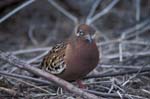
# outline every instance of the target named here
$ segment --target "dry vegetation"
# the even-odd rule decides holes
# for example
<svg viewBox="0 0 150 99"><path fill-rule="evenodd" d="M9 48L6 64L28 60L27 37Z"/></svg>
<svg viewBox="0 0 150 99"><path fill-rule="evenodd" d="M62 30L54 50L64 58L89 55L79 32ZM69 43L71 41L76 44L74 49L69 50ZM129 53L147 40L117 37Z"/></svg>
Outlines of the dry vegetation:
<svg viewBox="0 0 150 99"><path fill-rule="evenodd" d="M54 0L31 0L2 0L0 3L0 99L50 99L84 99L80 94L74 91L78 89L71 91L68 87L67 90L63 89L63 94L59 95L56 95L58 86L64 87L62 83L56 85L53 83L48 82L50 81L55 82L55 77L52 79L44 79L35 75L37 73L31 74L34 72L26 72L30 70L25 68L20 69L19 66L24 65L38 67L43 57L47 52L53 45L62 41L69 37L74 30L76 25L84 22L91 25L97 29L97 34L96 38L98 47L101 51L100 56L100 62L96 69L90 73L87 77L83 78L83 82L88 86L88 89L84 89L84 92L92 93L94 95L99 96L100 99L150 99L150 0ZM9 58L10 54L15 56L20 59L17 61L13 61L14 56ZM72 84L78 87L74 81ZM20 62L19 64L14 62ZM69 83L63 82L67 84ZM18 67L14 66L17 65Z"/></svg>

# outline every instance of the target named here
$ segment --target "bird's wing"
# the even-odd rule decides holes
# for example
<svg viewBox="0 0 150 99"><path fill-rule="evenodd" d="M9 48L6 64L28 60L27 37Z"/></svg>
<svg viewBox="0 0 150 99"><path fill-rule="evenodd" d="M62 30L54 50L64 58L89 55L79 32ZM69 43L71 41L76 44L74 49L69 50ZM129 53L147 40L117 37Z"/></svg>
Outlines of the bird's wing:
<svg viewBox="0 0 150 99"><path fill-rule="evenodd" d="M68 45L64 42L59 44L58 44L54 46L44 58L41 65L41 68L50 73L53 74L57 75L61 73L65 70L66 66L65 62L64 64L64 60L66 45Z"/></svg>

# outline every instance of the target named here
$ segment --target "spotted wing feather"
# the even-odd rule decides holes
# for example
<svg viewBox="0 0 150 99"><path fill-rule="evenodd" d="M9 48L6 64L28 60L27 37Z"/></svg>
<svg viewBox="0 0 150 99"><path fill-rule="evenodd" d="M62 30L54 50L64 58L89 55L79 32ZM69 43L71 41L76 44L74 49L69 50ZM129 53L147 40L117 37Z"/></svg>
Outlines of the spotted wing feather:
<svg viewBox="0 0 150 99"><path fill-rule="evenodd" d="M55 45L44 58L41 66L42 68L43 69L48 72L52 74L53 74L57 75L61 73L65 70L66 66L65 61L64 63L65 51L66 47L66 43L62 43Z"/></svg>

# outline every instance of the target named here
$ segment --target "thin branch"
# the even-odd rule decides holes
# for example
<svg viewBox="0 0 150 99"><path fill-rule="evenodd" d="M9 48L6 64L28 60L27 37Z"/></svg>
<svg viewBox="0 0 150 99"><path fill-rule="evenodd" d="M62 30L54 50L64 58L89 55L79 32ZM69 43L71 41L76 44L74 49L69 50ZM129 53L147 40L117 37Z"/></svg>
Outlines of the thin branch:
<svg viewBox="0 0 150 99"><path fill-rule="evenodd" d="M20 79L15 78L11 78L14 79L25 84L29 86L31 86L37 89L49 94L50 95L56 95L56 93L53 93L40 87L28 82L24 81Z"/></svg>
<svg viewBox="0 0 150 99"><path fill-rule="evenodd" d="M119 45L119 61L122 62L123 60L123 43L120 42Z"/></svg>
<svg viewBox="0 0 150 99"><path fill-rule="evenodd" d="M111 81L111 87L109 89L108 93L111 93L114 88L114 78L110 79Z"/></svg>
<svg viewBox="0 0 150 99"><path fill-rule="evenodd" d="M148 41L138 40L123 40L122 43L130 44L134 44L141 45L150 46L150 43ZM103 42L97 43L97 46L103 46L111 44L120 43L120 39L114 39L116 40L111 40Z"/></svg>
<svg viewBox="0 0 150 99"><path fill-rule="evenodd" d="M53 6L59 11L69 18L76 24L78 23L78 21L77 17L74 16L62 7L55 2L55 0L48 0L49 4L50 2L52 6Z"/></svg>
<svg viewBox="0 0 150 99"><path fill-rule="evenodd" d="M135 3L136 13L135 18L136 16L136 21L139 22L140 20L140 13L141 5L140 7L141 0L136 0ZM139 34L137 34L136 37L137 40L139 38ZM138 29L140 27L137 26L136 28Z"/></svg>
<svg viewBox="0 0 150 99"><path fill-rule="evenodd" d="M133 95L129 94L128 96L132 98L130 99L149 99L141 96Z"/></svg>
<svg viewBox="0 0 150 99"><path fill-rule="evenodd" d="M50 85L52 83L44 80L43 80L31 77L22 75L15 74L2 71L0 71L0 75L7 76L13 78L17 78L25 80L29 80L34 82L46 84Z"/></svg>
<svg viewBox="0 0 150 99"><path fill-rule="evenodd" d="M129 82L138 76L141 72L141 70L146 66L143 65L136 74L132 76L121 85L122 86L124 86Z"/></svg>
<svg viewBox="0 0 150 99"><path fill-rule="evenodd" d="M0 91L2 92L3 91L11 95L11 96L15 96L19 95L20 96L22 94L17 93L15 90L3 87L0 87Z"/></svg>
<svg viewBox="0 0 150 99"><path fill-rule="evenodd" d="M93 94L103 97L108 98L120 98L120 97L118 94L114 93L105 93L92 90L84 90L86 91ZM123 98L127 99L126 98L128 99L128 95L126 94L121 94Z"/></svg>
<svg viewBox="0 0 150 99"><path fill-rule="evenodd" d="M120 36L124 36L126 40L127 39L131 37L133 37L133 35L135 35L133 32L137 33L136 34L136 35L144 32L142 31L138 31L141 29L145 31L149 29L150 29L150 24L149 26L150 22L150 19L145 19L147 20L142 21L137 24L136 24L132 27L123 31L121 34L123 34ZM137 27L138 27L138 28L137 29ZM146 28L146 29L145 30L145 28ZM136 31L137 31L138 32L136 32Z"/></svg>
<svg viewBox="0 0 150 99"><path fill-rule="evenodd" d="M134 40L130 42L131 41L125 41L125 39L130 39L128 38L138 35L136 34L140 34L150 29L150 19L147 19L143 21L137 24L136 24L133 26L129 28L119 32L121 35L122 33L121 37L120 37L117 39L109 41L98 43L98 46L107 45L105 44L119 43L121 41L124 43L132 43L135 44L133 43L137 44L146 45L150 45L150 43L149 42L139 41L138 42ZM138 25L138 30L137 28ZM114 32L113 34L115 34ZM121 38L123 39L120 39Z"/></svg>
<svg viewBox="0 0 150 99"><path fill-rule="evenodd" d="M135 52L137 53L133 52L123 52L123 57L127 57L136 56L146 56L150 55L150 51L144 51L142 52ZM106 55L102 58L112 59L119 58L120 57L118 53L116 54L111 54L113 55L109 54L111 55Z"/></svg>
<svg viewBox="0 0 150 99"><path fill-rule="evenodd" d="M98 99L100 98L92 94L90 94L86 92L85 92L82 90L78 88L66 81L51 74L43 71L32 66L26 63L25 61L21 60L14 56L8 53L3 53L5 52L0 51L0 59L1 59L10 63L19 68L27 71L34 74L44 78L48 80L49 81L51 81L64 88L67 90L80 96L87 99Z"/></svg>
<svg viewBox="0 0 150 99"><path fill-rule="evenodd" d="M92 75L90 75L84 78L84 79L95 78L106 77L110 77L114 76L112 77L116 76L120 76L128 74L131 74L138 73L139 71L140 70L140 74L141 73L146 72L150 72L150 66L145 66L147 67L143 67L142 69L135 69L122 71L115 72L109 73L105 73L101 74L103 73Z"/></svg>
<svg viewBox="0 0 150 99"><path fill-rule="evenodd" d="M27 61L28 64L29 62L29 64L36 61L37 60L45 56L48 52L49 51L47 51L43 53Z"/></svg>
<svg viewBox="0 0 150 99"><path fill-rule="evenodd" d="M32 25L29 27L28 34L29 38L32 42L34 45L39 45L38 41L34 38L33 34L33 30L34 32L35 27L36 26Z"/></svg>
<svg viewBox="0 0 150 99"><path fill-rule="evenodd" d="M118 90L117 93L119 95L120 99L124 99L122 95Z"/></svg>
<svg viewBox="0 0 150 99"><path fill-rule="evenodd" d="M120 1L118 0L113 0L107 7L93 17L94 18L87 19L87 22L85 23L91 24L92 23L107 13Z"/></svg>
<svg viewBox="0 0 150 99"><path fill-rule="evenodd" d="M102 0L96 0L95 3L93 5L87 17L87 19L91 18L94 14L95 13L96 9ZM86 21L87 22L87 21ZM88 23L87 24L88 24Z"/></svg>
<svg viewBox="0 0 150 99"><path fill-rule="evenodd" d="M135 5L136 9L136 21L139 21L140 19L140 15L141 5L140 7L141 0L135 0L136 7Z"/></svg>
<svg viewBox="0 0 150 99"><path fill-rule="evenodd" d="M29 5L35 1L36 0L29 0L27 1L13 10L14 11L9 12L8 14L4 16L0 19L0 23L4 22L4 21L19 11L25 7Z"/></svg>
<svg viewBox="0 0 150 99"><path fill-rule="evenodd" d="M111 65L107 64L99 64L101 65L97 65L103 68L109 69L108 68L123 69L139 69L143 66L138 65L140 66L125 65L126 66L122 65L124 66L117 65L113 65L109 64Z"/></svg>
<svg viewBox="0 0 150 99"><path fill-rule="evenodd" d="M55 22L54 28L50 31L51 33L48 33L47 37L45 39L41 44L42 46L48 45L50 41L55 40L56 39L56 36L52 36L53 33L59 32L57 31L58 29L57 29L58 27L61 26L62 24L60 24L60 17L57 19L57 21ZM52 33L52 34L51 34Z"/></svg>
<svg viewBox="0 0 150 99"><path fill-rule="evenodd" d="M123 44L125 44L121 42L125 39L125 35L122 34L120 39L119 48L119 61L122 62L123 60Z"/></svg>
<svg viewBox="0 0 150 99"><path fill-rule="evenodd" d="M51 49L51 47L47 47L43 48L38 48L28 49L24 49L15 51L7 52L10 53L14 55L22 54L29 53L38 52L43 51L47 51Z"/></svg>
<svg viewBox="0 0 150 99"><path fill-rule="evenodd" d="M150 95L150 91L145 89L141 89L142 91Z"/></svg>

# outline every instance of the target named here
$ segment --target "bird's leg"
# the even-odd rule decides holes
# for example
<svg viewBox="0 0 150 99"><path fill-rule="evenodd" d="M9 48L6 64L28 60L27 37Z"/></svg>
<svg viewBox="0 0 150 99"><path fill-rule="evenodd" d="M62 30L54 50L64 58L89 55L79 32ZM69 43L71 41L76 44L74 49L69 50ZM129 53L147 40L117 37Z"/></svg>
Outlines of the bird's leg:
<svg viewBox="0 0 150 99"><path fill-rule="evenodd" d="M84 84L83 84L81 80L76 80L76 81L79 86L79 88L83 89L87 89L87 86Z"/></svg>

